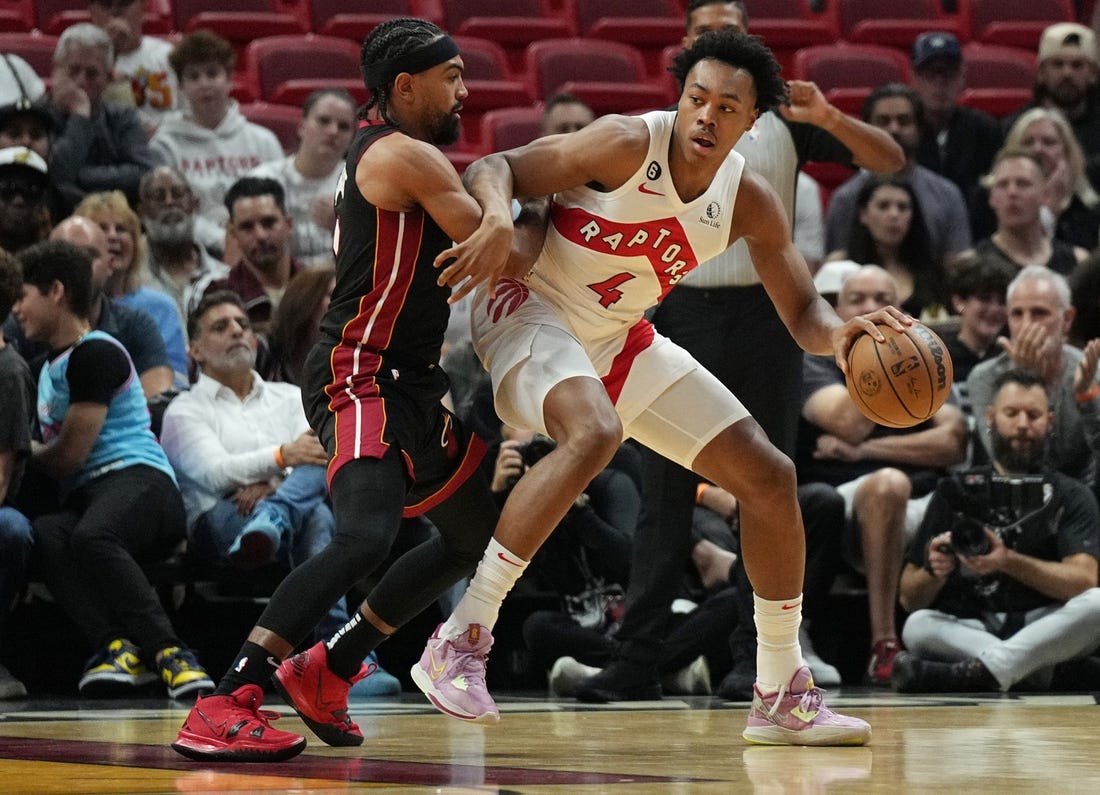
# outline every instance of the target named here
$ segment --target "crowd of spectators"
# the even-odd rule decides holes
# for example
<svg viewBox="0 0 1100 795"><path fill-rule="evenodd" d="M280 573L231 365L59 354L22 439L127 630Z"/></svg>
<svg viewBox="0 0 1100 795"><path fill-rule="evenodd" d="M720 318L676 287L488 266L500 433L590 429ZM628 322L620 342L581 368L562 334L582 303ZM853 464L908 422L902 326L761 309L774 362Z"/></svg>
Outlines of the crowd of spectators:
<svg viewBox="0 0 1100 795"><path fill-rule="evenodd" d="M273 132L246 120L231 93L235 54L229 42L204 29L167 41L141 33L142 3L89 1L90 20L62 32L46 84L17 57L0 63L0 648L27 581L40 580L85 635L88 660L76 689L86 695L120 695L159 680L174 699L213 689L198 657L178 635L144 572L149 563L180 556L247 577L266 565L288 570L326 545L334 527L324 479L325 452L307 426L301 403L302 369L333 291L334 196L357 120L356 100L343 89L321 89L305 99L296 150L286 154ZM805 587L815 627L838 572L861 583L867 594L866 684L906 690L994 690L1081 682L1059 673L1100 646L1064 639L1096 634L1100 423L1100 193L1100 53L1091 27L1060 22L1040 38L1033 99L1002 120L959 104L965 73L963 49L951 33L926 32L912 46L913 85L886 83L869 94L859 119L838 113L811 83L793 87L790 108L761 118L736 149L774 185L794 223L795 239L843 318L893 303L938 328L955 362L954 398L927 423L901 432L876 426L855 410L833 361L809 357L773 338L779 319L757 317L765 292L743 246L689 277L662 306L654 320L729 384L798 468L809 550ZM522 639L556 694L594 701L716 691L727 698L746 698L755 675L748 582L739 554L737 499L626 441L535 559L528 579L559 598L563 609L531 616ZM459 305L445 355L455 409L497 447L484 466L501 500L548 440L518 439L496 419L483 373L465 341ZM751 29L744 3L691 0L685 44L707 28ZM541 134L570 133L594 120L592 109L567 93L546 101ZM833 161L857 171L829 195L799 169L811 161ZM729 334L753 334L767 363L720 364ZM840 684L837 660L822 659L804 630L803 653L820 684ZM1003 503L1008 475L1039 483L1026 505ZM963 549L952 536L969 521L989 537L987 547ZM645 647L654 664L642 672L622 667L624 648ZM24 685L0 664L0 700L27 695ZM348 621L343 600L317 630L320 640ZM399 683L380 669L364 694L395 693ZM1037 643L1052 638L1060 653L1022 664ZM661 568L639 570L660 545ZM986 502L965 497L977 478ZM1043 521L1055 540L1035 541Z"/></svg>

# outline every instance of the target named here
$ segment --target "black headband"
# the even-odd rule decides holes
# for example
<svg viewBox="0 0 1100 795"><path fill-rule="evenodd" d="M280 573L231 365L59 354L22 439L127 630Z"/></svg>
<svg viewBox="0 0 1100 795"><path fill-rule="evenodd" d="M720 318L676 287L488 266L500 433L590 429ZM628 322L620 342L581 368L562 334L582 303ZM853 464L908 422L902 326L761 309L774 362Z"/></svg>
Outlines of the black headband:
<svg viewBox="0 0 1100 795"><path fill-rule="evenodd" d="M363 72L366 88L373 90L387 85L399 74L404 72L415 74L424 71L459 55L459 48L451 37L445 34L443 36L432 41L407 53L364 66Z"/></svg>

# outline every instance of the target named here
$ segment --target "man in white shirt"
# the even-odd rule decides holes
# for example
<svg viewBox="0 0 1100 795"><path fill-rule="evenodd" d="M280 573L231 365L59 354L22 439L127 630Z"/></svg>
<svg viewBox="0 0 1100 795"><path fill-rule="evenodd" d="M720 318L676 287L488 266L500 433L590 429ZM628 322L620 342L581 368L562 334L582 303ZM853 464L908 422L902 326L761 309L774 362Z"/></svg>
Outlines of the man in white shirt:
<svg viewBox="0 0 1100 795"><path fill-rule="evenodd" d="M332 535L333 517L326 500L325 469L328 457L309 427L302 407L300 391L295 385L264 382L254 370L256 340L241 301L232 291L216 291L201 302L189 319L190 355L202 370L192 389L178 396L165 411L161 442L179 478L187 513L191 550L201 558L227 558L246 570L278 559L293 566L325 547Z"/></svg>

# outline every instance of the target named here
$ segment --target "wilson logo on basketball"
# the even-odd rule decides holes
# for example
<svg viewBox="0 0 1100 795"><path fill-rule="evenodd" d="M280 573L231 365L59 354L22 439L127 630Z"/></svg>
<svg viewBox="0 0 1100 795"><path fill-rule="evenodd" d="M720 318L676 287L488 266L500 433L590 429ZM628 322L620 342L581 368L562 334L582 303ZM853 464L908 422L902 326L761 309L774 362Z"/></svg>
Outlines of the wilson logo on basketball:
<svg viewBox="0 0 1100 795"><path fill-rule="evenodd" d="M489 300L487 311L493 323L498 323L501 319L509 316L525 303L529 296L529 290L527 286L515 280L506 279L498 282L495 297Z"/></svg>

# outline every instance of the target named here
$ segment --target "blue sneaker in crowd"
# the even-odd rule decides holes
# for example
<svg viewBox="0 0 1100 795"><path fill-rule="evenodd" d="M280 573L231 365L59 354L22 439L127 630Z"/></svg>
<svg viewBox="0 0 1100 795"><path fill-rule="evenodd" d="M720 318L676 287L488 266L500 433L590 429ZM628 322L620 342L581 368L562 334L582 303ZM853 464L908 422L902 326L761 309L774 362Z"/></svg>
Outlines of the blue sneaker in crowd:
<svg viewBox="0 0 1100 795"><path fill-rule="evenodd" d="M396 695L402 691L401 683L397 678L382 668L379 663L376 651L372 651L365 661L366 666L375 666L374 672L369 676L355 683L352 687L348 695L349 700Z"/></svg>

